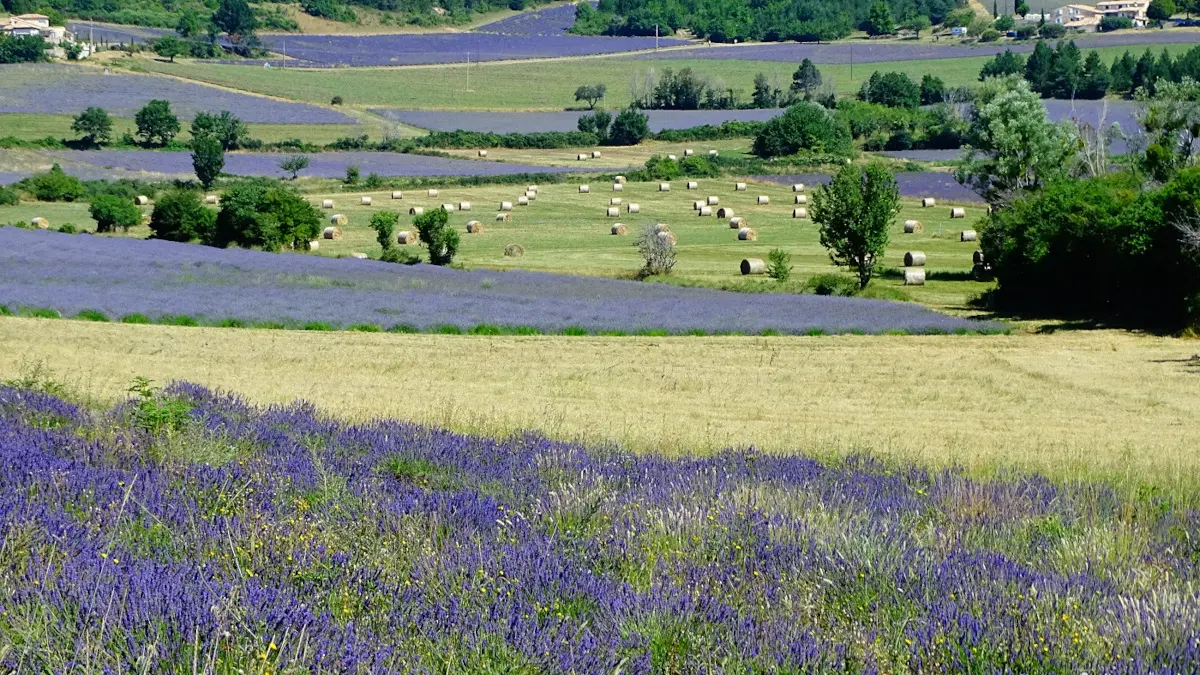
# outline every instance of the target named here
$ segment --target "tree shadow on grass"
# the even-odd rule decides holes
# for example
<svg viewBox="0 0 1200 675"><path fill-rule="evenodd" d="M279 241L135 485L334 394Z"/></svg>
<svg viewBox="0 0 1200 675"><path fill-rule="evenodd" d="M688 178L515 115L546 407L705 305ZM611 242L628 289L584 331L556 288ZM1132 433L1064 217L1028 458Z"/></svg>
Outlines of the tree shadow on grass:
<svg viewBox="0 0 1200 675"><path fill-rule="evenodd" d="M1149 361L1153 363L1180 364L1184 371L1191 374L1200 375L1200 354L1195 354L1189 358L1171 359L1157 359Z"/></svg>

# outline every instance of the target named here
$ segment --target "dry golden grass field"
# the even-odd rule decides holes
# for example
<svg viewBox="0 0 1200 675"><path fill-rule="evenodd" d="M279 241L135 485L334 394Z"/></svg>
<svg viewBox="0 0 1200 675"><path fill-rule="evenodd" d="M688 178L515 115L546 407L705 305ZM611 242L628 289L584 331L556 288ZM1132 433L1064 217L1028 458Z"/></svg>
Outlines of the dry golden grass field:
<svg viewBox="0 0 1200 675"><path fill-rule="evenodd" d="M134 376L147 376L161 384L178 378L241 393L258 402L311 401L329 413L359 420L384 415L494 435L532 428L558 438L620 443L639 451L680 454L751 444L768 451L819 455L863 452L935 465L959 464L978 474L1012 467L1033 470L1058 478L1105 479L1132 486L1148 483L1193 494L1200 471L1200 361L1197 342L1111 331L995 336L882 336L698 338L494 337L307 332L127 325L0 317L0 379L15 377L42 363L52 376L80 394L107 403L122 397Z"/></svg>

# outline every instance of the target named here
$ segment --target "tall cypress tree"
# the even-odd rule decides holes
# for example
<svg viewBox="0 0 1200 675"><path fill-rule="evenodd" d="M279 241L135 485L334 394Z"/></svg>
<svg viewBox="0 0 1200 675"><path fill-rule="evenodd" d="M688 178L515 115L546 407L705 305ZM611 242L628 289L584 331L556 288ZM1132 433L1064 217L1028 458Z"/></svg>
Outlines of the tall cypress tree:
<svg viewBox="0 0 1200 675"><path fill-rule="evenodd" d="M1053 57L1052 51L1044 41L1038 41L1034 50L1026 62L1025 67L1025 78L1030 84L1033 90L1044 96L1049 78Z"/></svg>

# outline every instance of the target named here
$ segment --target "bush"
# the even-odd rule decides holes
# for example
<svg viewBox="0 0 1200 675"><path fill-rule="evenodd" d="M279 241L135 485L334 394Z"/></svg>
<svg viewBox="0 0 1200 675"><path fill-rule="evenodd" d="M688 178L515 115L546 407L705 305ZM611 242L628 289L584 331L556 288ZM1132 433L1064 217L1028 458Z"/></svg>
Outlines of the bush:
<svg viewBox="0 0 1200 675"><path fill-rule="evenodd" d="M56 162L48 172L36 174L20 181L17 186L31 193L39 201L46 201L50 202L61 201L71 202L83 199L87 196L87 191L84 185L78 179L64 172Z"/></svg>
<svg viewBox="0 0 1200 675"><path fill-rule="evenodd" d="M217 213L204 206L199 193L191 190L178 189L167 193L157 200L151 216L150 225L152 238L180 242L211 240L216 223Z"/></svg>
<svg viewBox="0 0 1200 675"><path fill-rule="evenodd" d="M232 186L223 195L221 208L211 235L202 242L219 248L235 244L245 247L260 247L265 250L277 250L285 246L303 249L320 235L322 221L321 214L310 204L291 190L268 181L250 181Z"/></svg>
<svg viewBox="0 0 1200 675"><path fill-rule="evenodd" d="M858 293L859 285L857 279L838 273L826 273L813 276L806 280L803 288L805 292L812 293L818 295L850 297Z"/></svg>
<svg viewBox="0 0 1200 675"><path fill-rule="evenodd" d="M838 121L830 111L814 103L804 102L792 106L782 114L769 121L755 138L752 152L759 157L769 158L793 155L803 150L816 154L825 154L848 156L853 152L850 133L847 127Z"/></svg>
<svg viewBox="0 0 1200 675"><path fill-rule="evenodd" d="M111 140L112 126L112 121L109 115L103 108L95 107L89 107L73 119L72 131L81 136L80 141L85 144L98 146L106 144Z"/></svg>
<svg viewBox="0 0 1200 675"><path fill-rule="evenodd" d="M694 156L686 156L678 162L680 171L685 177L706 178L712 178L720 175L720 169L705 157Z"/></svg>
<svg viewBox="0 0 1200 675"><path fill-rule="evenodd" d="M994 29L987 29L980 34L980 42L992 42L996 41L1001 37L1001 33Z"/></svg>
<svg viewBox="0 0 1200 675"><path fill-rule="evenodd" d="M1112 15L1105 15L1100 21L1098 28L1100 32L1107 32L1117 30L1133 28L1133 22L1129 17Z"/></svg>
<svg viewBox="0 0 1200 675"><path fill-rule="evenodd" d="M350 165L346 167L344 183L348 185L354 185L359 181L360 175L360 170L358 166L354 165Z"/></svg>
<svg viewBox="0 0 1200 675"><path fill-rule="evenodd" d="M647 224L635 243L645 263L639 272L639 278L669 274L677 262L674 245L658 235L654 225Z"/></svg>
<svg viewBox="0 0 1200 675"><path fill-rule="evenodd" d="M118 227L127 232L131 228L139 224L142 219L142 214L140 209L130 201L121 197L112 195L100 195L93 199L90 206L90 215L97 223L96 231L100 233L113 232Z"/></svg>
<svg viewBox="0 0 1200 675"><path fill-rule="evenodd" d="M334 95L331 100L331 105L344 105L344 100L341 95Z"/></svg>
<svg viewBox="0 0 1200 675"><path fill-rule="evenodd" d="M768 255L768 263L766 271L767 275L780 282L784 282L789 279L792 271L791 260L791 255L779 248L775 248L770 251Z"/></svg>
<svg viewBox="0 0 1200 675"><path fill-rule="evenodd" d="M669 181L679 177L682 173L678 162L667 157L658 155L654 155L645 162L645 172L649 178L654 180Z"/></svg>
<svg viewBox="0 0 1200 675"><path fill-rule="evenodd" d="M0 35L0 64L4 64L43 61L47 59L45 51L49 44L39 36L8 36Z"/></svg>
<svg viewBox="0 0 1200 675"><path fill-rule="evenodd" d="M1003 14L994 21L993 26L994 29L1000 32L1006 32L1015 29L1016 23L1012 15L1007 14Z"/></svg>
<svg viewBox="0 0 1200 675"><path fill-rule="evenodd" d="M611 126L607 143L611 145L622 146L636 145L650 135L647 116L634 108L630 107L618 114Z"/></svg>
<svg viewBox="0 0 1200 675"><path fill-rule="evenodd" d="M921 104L921 89L907 74L899 72L890 72L883 75L877 71L861 87L859 97L864 101L892 107L899 107L916 108Z"/></svg>
<svg viewBox="0 0 1200 675"><path fill-rule="evenodd" d="M456 254L460 241L460 237L457 231L447 226L448 218L448 213L439 208L414 218L413 225L418 231L419 238L427 247L431 264L444 266L450 264Z"/></svg>
<svg viewBox="0 0 1200 675"><path fill-rule="evenodd" d="M0 186L0 206L8 206L17 205L19 202L19 196L17 192L3 186Z"/></svg>
<svg viewBox="0 0 1200 675"><path fill-rule="evenodd" d="M1028 40L1033 38L1037 32L1037 27L1030 25L1024 25L1017 28L1016 33L1016 40Z"/></svg>
<svg viewBox="0 0 1200 675"><path fill-rule="evenodd" d="M1039 36L1045 39L1058 39L1064 37L1067 31L1065 27L1061 25L1052 23L1048 23L1039 27L1038 32Z"/></svg>

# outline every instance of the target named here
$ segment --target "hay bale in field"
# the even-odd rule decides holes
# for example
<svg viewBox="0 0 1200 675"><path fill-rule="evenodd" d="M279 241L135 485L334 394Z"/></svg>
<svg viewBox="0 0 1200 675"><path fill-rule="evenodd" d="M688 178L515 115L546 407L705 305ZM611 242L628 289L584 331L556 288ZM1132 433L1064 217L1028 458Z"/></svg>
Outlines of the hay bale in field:
<svg viewBox="0 0 1200 675"><path fill-rule="evenodd" d="M707 154L711 157L715 157L719 156L719 152L716 150L710 150Z"/></svg>
<svg viewBox="0 0 1200 675"><path fill-rule="evenodd" d="M630 203L626 205L627 213L640 213L640 205L636 203Z"/></svg>
<svg viewBox="0 0 1200 675"><path fill-rule="evenodd" d="M339 240L342 236L342 231L340 227L333 226L324 228L322 235L325 240Z"/></svg>
<svg viewBox="0 0 1200 675"><path fill-rule="evenodd" d="M427 189L427 197L434 198L439 196L439 189Z"/></svg>
<svg viewBox="0 0 1200 675"><path fill-rule="evenodd" d="M579 153L581 154L577 154L577 160L580 161L584 161L588 159L590 155Z"/></svg>
<svg viewBox="0 0 1200 675"><path fill-rule="evenodd" d="M801 194L797 194L794 198L794 203L799 205L803 205L808 203L808 196Z"/></svg>
<svg viewBox="0 0 1200 675"><path fill-rule="evenodd" d="M423 207L411 207L408 214L415 216L423 215L425 211Z"/></svg>
<svg viewBox="0 0 1200 675"><path fill-rule="evenodd" d="M506 201L501 201L499 209L501 211L509 211L513 210L513 203Z"/></svg>
<svg viewBox="0 0 1200 675"><path fill-rule="evenodd" d="M618 197L610 198L610 206L620 206L622 203L622 199Z"/></svg>
<svg viewBox="0 0 1200 675"><path fill-rule="evenodd" d="M693 202L693 210L697 211L701 209L706 206L706 202L702 200L698 200Z"/></svg>
<svg viewBox="0 0 1200 675"><path fill-rule="evenodd" d="M762 274L766 272L766 264L762 259L754 258L749 258L741 260L740 269L742 275L749 275Z"/></svg>
<svg viewBox="0 0 1200 675"><path fill-rule="evenodd" d="M688 181L687 184L687 189L689 190L693 190L698 189L698 182L694 181Z"/></svg>
<svg viewBox="0 0 1200 675"><path fill-rule="evenodd" d="M904 274L905 278L904 283L905 286L921 286L925 285L925 269L922 267L912 267L904 269Z"/></svg>
<svg viewBox="0 0 1200 675"><path fill-rule="evenodd" d="M401 245L409 245L417 242L418 238L416 233L411 231L400 231L397 236L397 243Z"/></svg>
<svg viewBox="0 0 1200 675"><path fill-rule="evenodd" d="M965 209L958 207L953 207L950 212L950 219L961 219L966 217Z"/></svg>
<svg viewBox="0 0 1200 675"><path fill-rule="evenodd" d="M625 235L629 232L627 228L624 224L618 223L612 226L610 231L612 235Z"/></svg>
<svg viewBox="0 0 1200 675"><path fill-rule="evenodd" d="M713 212L712 208L708 206L703 206L698 212L699 217L703 217L712 216Z"/></svg>
<svg viewBox="0 0 1200 675"><path fill-rule="evenodd" d="M590 193L590 187L587 185L579 185L578 190L579 193L584 194Z"/></svg>
<svg viewBox="0 0 1200 675"><path fill-rule="evenodd" d="M924 267L926 263L926 254L920 251L909 251L905 253L904 260L904 265L907 267Z"/></svg>
<svg viewBox="0 0 1200 675"><path fill-rule="evenodd" d="M322 200L322 208L329 209L334 208L334 204L333 200L329 199Z"/></svg>
<svg viewBox="0 0 1200 675"><path fill-rule="evenodd" d="M599 151L592 151L590 156L594 159L597 159L602 157L602 153Z"/></svg>
<svg viewBox="0 0 1200 675"><path fill-rule="evenodd" d="M669 192L671 188L669 183L664 182L659 184L659 192Z"/></svg>
<svg viewBox="0 0 1200 675"><path fill-rule="evenodd" d="M314 251L319 249L319 241L313 240L308 242L308 246L307 247L309 251Z"/></svg>
<svg viewBox="0 0 1200 675"><path fill-rule="evenodd" d="M805 184L801 183L791 185L793 192L802 192L806 190Z"/></svg>
<svg viewBox="0 0 1200 675"><path fill-rule="evenodd" d="M329 220L330 223L335 226L343 226L348 223L348 219L345 215L341 214L336 214L331 216Z"/></svg>
<svg viewBox="0 0 1200 675"><path fill-rule="evenodd" d="M806 208L794 208L792 216L795 219L804 219L808 216Z"/></svg>
<svg viewBox="0 0 1200 675"><path fill-rule="evenodd" d="M746 219L742 217L734 217L729 219L729 225L730 229L740 229L748 226Z"/></svg>
<svg viewBox="0 0 1200 675"><path fill-rule="evenodd" d="M526 202L535 201L537 197L537 191L527 191L524 196Z"/></svg>
<svg viewBox="0 0 1200 675"><path fill-rule="evenodd" d="M205 203L210 205L214 205L218 204L218 197L215 195L207 195L205 198Z"/></svg>
<svg viewBox="0 0 1200 675"><path fill-rule="evenodd" d="M488 156L488 151L486 150L479 150L478 152L478 156L482 158L484 158Z"/></svg>
<svg viewBox="0 0 1200 675"><path fill-rule="evenodd" d="M977 281L991 281L994 277L994 273L992 268L989 264L983 263L974 264L971 273L973 279Z"/></svg>
<svg viewBox="0 0 1200 675"><path fill-rule="evenodd" d="M719 198L716 196L709 196L706 201L708 206L715 206L719 204Z"/></svg>
<svg viewBox="0 0 1200 675"><path fill-rule="evenodd" d="M746 183L744 183L738 182L740 183L735 183L735 191L745 191L748 189Z"/></svg>
<svg viewBox="0 0 1200 675"><path fill-rule="evenodd" d="M526 188L526 192L537 192L539 188L538 187L537 185L528 185Z"/></svg>
<svg viewBox="0 0 1200 675"><path fill-rule="evenodd" d="M372 198L368 196L364 196L360 198L360 201L361 205L371 205L372 203Z"/></svg>
<svg viewBox="0 0 1200 675"><path fill-rule="evenodd" d="M694 150L692 149L685 149L684 151L684 155L685 157L689 157L694 155Z"/></svg>
<svg viewBox="0 0 1200 675"><path fill-rule="evenodd" d="M973 254L973 264L977 265L981 265L985 263L984 255L982 250L976 250Z"/></svg>
<svg viewBox="0 0 1200 675"><path fill-rule="evenodd" d="M618 183L625 184L627 181L626 177L622 175L619 175L615 176L614 181Z"/></svg>
<svg viewBox="0 0 1200 675"><path fill-rule="evenodd" d="M764 195L760 195L757 199L757 205L768 205L770 202L770 198Z"/></svg>
<svg viewBox="0 0 1200 675"><path fill-rule="evenodd" d="M672 246L674 246L677 242L677 238L675 234L669 231L665 231L657 233L657 236L660 241Z"/></svg>
<svg viewBox="0 0 1200 675"><path fill-rule="evenodd" d="M496 214L495 221L498 222L511 222L512 218L511 213L504 212Z"/></svg>
<svg viewBox="0 0 1200 675"><path fill-rule="evenodd" d="M472 206L471 202L463 201L458 204L458 211L472 211Z"/></svg>
<svg viewBox="0 0 1200 675"><path fill-rule="evenodd" d="M443 210L449 212L454 212L456 209L456 205L452 203L444 203L439 207Z"/></svg>
<svg viewBox="0 0 1200 675"><path fill-rule="evenodd" d="M50 224L47 218L41 217L35 217L31 219L31 224L39 229L49 229Z"/></svg>
<svg viewBox="0 0 1200 675"><path fill-rule="evenodd" d="M978 236L976 230L965 230L960 233L960 242L974 242L978 240Z"/></svg>
<svg viewBox="0 0 1200 675"><path fill-rule="evenodd" d="M923 226L921 222L917 220L906 220L904 223L904 234L911 234L923 232Z"/></svg>
<svg viewBox="0 0 1200 675"><path fill-rule="evenodd" d="M655 233L665 232L669 232L671 231L669 227L666 223L657 223L653 228Z"/></svg>
<svg viewBox="0 0 1200 675"><path fill-rule="evenodd" d="M619 192L623 191L624 183L612 183L612 192Z"/></svg>
<svg viewBox="0 0 1200 675"><path fill-rule="evenodd" d="M517 205L524 206L529 206L529 198L525 196L518 197Z"/></svg>
<svg viewBox="0 0 1200 675"><path fill-rule="evenodd" d="M350 252L349 257L356 259L365 260L370 258L366 253L360 252Z"/></svg>
<svg viewBox="0 0 1200 675"><path fill-rule="evenodd" d="M738 235L738 241L757 241L757 233L754 229L747 227L739 228Z"/></svg>
<svg viewBox="0 0 1200 675"><path fill-rule="evenodd" d="M936 199L932 198L922 198L921 202L923 208L931 208L936 206Z"/></svg>
<svg viewBox="0 0 1200 675"><path fill-rule="evenodd" d="M404 199L403 198L403 193L400 191L393 191L391 194L391 199L396 200Z"/></svg>
<svg viewBox="0 0 1200 675"><path fill-rule="evenodd" d="M513 243L505 246L503 253L505 257L522 257L526 251L521 245Z"/></svg>
<svg viewBox="0 0 1200 675"><path fill-rule="evenodd" d="M606 217L619 217L620 209L616 207L608 207L606 210Z"/></svg>
<svg viewBox="0 0 1200 675"><path fill-rule="evenodd" d="M733 217L734 213L733 209L729 207L720 207L716 212L716 217L724 219Z"/></svg>
<svg viewBox="0 0 1200 675"><path fill-rule="evenodd" d="M668 154L667 157L669 160L673 161L677 160L677 156L673 154Z"/></svg>
<svg viewBox="0 0 1200 675"><path fill-rule="evenodd" d="M135 196L135 204L141 206L148 205L150 201L149 198L143 195Z"/></svg>
<svg viewBox="0 0 1200 675"><path fill-rule="evenodd" d="M475 220L467 222L466 229L467 232L473 234L478 234L484 232L484 227L482 223Z"/></svg>

